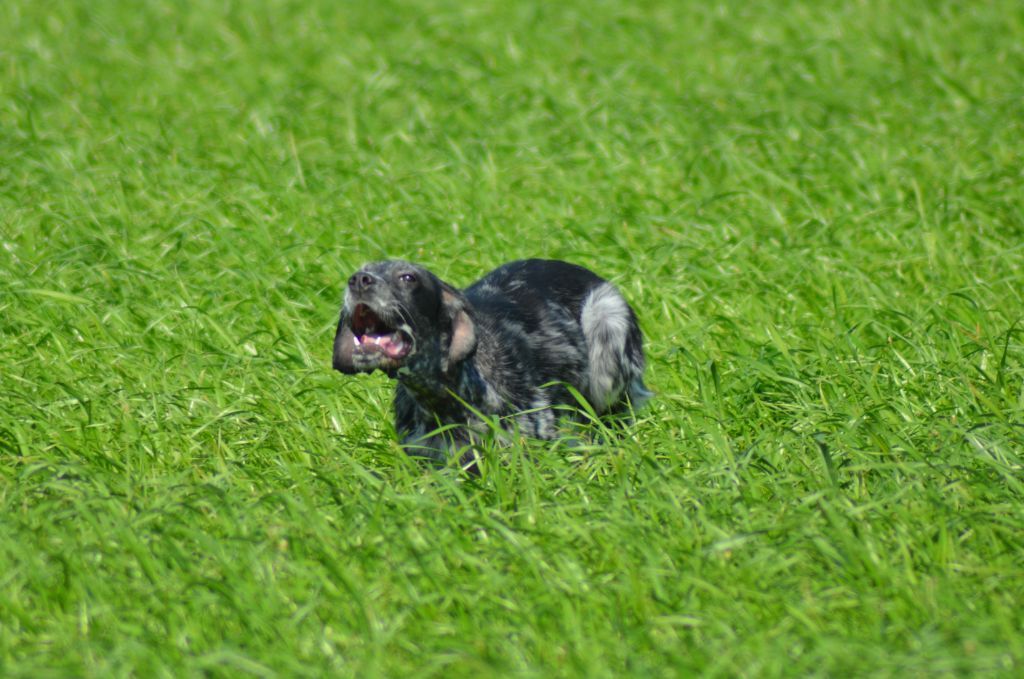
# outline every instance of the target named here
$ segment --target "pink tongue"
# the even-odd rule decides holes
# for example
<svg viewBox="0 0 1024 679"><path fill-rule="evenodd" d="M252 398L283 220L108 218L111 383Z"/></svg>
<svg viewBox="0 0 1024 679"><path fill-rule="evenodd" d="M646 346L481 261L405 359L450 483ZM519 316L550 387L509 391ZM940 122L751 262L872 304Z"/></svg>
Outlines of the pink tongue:
<svg viewBox="0 0 1024 679"><path fill-rule="evenodd" d="M362 343L370 342L380 347L382 351L390 357L396 357L401 354L404 348L404 343L395 335L381 335L377 336L365 335L361 339Z"/></svg>

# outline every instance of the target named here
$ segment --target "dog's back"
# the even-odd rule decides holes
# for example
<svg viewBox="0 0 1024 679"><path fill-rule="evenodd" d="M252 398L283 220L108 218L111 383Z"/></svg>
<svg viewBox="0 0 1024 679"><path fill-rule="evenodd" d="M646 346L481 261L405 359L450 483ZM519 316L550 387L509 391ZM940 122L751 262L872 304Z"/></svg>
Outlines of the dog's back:
<svg viewBox="0 0 1024 679"><path fill-rule="evenodd" d="M555 382L571 385L587 398L598 414L624 408L627 397L634 407L639 407L649 396L642 379L644 364L641 334L633 310L614 286L586 268L562 261L530 259L512 262L498 268L465 290L464 294L477 312L477 321L486 324L499 341L483 350L499 358L492 361L499 382L523 383L519 393L533 392L540 385ZM558 394L548 394L543 400L558 404L575 404L564 388L554 387Z"/></svg>

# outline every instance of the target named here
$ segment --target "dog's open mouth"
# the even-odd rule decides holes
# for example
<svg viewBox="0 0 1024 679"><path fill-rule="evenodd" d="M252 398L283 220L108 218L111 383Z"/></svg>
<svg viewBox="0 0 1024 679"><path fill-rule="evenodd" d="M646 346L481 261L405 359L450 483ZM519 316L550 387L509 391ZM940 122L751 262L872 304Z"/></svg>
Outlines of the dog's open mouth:
<svg viewBox="0 0 1024 679"><path fill-rule="evenodd" d="M356 304L351 320L351 328L354 342L353 353L367 358L374 356L396 360L400 360L409 354L413 347L413 339L403 330L390 327L368 306L364 304Z"/></svg>

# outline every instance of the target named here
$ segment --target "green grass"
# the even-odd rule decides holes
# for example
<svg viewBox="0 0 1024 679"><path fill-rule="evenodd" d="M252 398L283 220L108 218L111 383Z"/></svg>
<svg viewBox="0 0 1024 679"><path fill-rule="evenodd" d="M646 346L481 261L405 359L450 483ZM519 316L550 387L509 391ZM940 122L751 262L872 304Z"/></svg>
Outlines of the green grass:
<svg viewBox="0 0 1024 679"><path fill-rule="evenodd" d="M1020 675L1024 669L1024 11L1019 2L481 2L36 2L0 3L0 527L0 676L92 676L842 676ZM389 256L417 259L459 285L516 256L571 258L615 280L638 308L648 341L648 382L658 395L623 441L581 448L535 442L489 455L482 479L422 469L397 450L384 377L347 378L329 370L331 344L343 279L362 261Z"/></svg>

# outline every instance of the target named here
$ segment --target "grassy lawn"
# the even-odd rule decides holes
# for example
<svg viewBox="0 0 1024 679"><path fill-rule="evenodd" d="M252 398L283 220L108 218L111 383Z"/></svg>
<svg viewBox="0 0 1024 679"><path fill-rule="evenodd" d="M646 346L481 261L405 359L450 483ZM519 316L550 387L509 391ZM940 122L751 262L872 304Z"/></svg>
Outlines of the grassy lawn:
<svg viewBox="0 0 1024 679"><path fill-rule="evenodd" d="M820 2L425 2L13 0L0 4L0 669L2 677L376 677L962 676L1024 674L1024 7L1017 0ZM380 375L347 378L329 370L342 281L365 259L414 258L460 286L513 257L569 258L615 280L637 308L648 340L648 383L657 395L624 440L582 447L532 442L488 455L481 479L422 468L399 453L391 426L389 381Z"/></svg>

